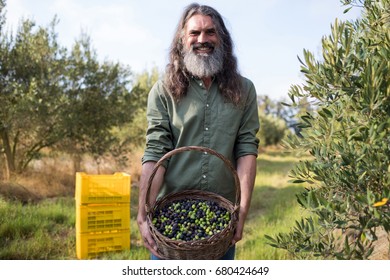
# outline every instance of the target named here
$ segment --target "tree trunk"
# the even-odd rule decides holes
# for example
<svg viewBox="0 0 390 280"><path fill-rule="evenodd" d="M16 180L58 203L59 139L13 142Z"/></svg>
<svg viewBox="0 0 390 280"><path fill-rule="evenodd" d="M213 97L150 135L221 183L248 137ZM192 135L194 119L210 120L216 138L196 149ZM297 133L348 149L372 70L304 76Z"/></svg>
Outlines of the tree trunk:
<svg viewBox="0 0 390 280"><path fill-rule="evenodd" d="M3 178L5 181L9 181L10 179L10 172L7 161L7 158L4 152L3 156L4 154L4 173Z"/></svg>
<svg viewBox="0 0 390 280"><path fill-rule="evenodd" d="M73 156L73 163L74 173L81 171L81 155L78 153L74 153Z"/></svg>
<svg viewBox="0 0 390 280"><path fill-rule="evenodd" d="M8 173L16 171L15 166L14 156L12 152L9 140L9 136L5 128L0 128L0 133L3 145L5 157L6 157L6 165L8 169Z"/></svg>

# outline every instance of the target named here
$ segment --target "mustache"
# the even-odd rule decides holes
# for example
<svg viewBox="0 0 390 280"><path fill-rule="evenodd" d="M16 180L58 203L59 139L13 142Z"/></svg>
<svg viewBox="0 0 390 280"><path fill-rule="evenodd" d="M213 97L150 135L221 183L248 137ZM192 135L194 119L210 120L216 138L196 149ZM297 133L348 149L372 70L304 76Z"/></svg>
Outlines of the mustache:
<svg viewBox="0 0 390 280"><path fill-rule="evenodd" d="M205 42L203 43L194 43L192 46L192 50L196 50L200 48L209 48L214 49L214 44L213 44L209 42Z"/></svg>

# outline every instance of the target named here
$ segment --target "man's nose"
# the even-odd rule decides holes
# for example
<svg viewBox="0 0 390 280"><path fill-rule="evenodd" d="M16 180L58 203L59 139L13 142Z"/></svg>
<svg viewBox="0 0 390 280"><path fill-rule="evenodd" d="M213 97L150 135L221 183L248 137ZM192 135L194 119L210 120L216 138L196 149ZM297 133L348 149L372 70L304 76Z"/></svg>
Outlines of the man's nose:
<svg viewBox="0 0 390 280"><path fill-rule="evenodd" d="M201 32L198 37L198 43L203 43L207 42L207 36L205 32Z"/></svg>

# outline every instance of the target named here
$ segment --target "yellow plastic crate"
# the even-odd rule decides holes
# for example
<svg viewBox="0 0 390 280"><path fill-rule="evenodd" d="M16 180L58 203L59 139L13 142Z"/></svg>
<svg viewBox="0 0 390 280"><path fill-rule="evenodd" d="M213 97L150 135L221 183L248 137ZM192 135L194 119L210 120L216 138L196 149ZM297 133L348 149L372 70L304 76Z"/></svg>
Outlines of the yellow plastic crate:
<svg viewBox="0 0 390 280"><path fill-rule="evenodd" d="M90 175L83 172L78 172L76 175L76 185L75 198L77 204L97 204L101 203L105 204L112 203L130 203L131 176L125 173L115 173L111 175Z"/></svg>
<svg viewBox="0 0 390 280"><path fill-rule="evenodd" d="M121 204L98 204L80 205L76 205L76 232L84 233L91 232L96 232L112 230L128 230L130 227L130 203L123 203Z"/></svg>
<svg viewBox="0 0 390 280"><path fill-rule="evenodd" d="M113 252L119 252L130 248L130 230L124 231L100 232L88 233L76 233L76 253L78 259L93 259L104 253Z"/></svg>

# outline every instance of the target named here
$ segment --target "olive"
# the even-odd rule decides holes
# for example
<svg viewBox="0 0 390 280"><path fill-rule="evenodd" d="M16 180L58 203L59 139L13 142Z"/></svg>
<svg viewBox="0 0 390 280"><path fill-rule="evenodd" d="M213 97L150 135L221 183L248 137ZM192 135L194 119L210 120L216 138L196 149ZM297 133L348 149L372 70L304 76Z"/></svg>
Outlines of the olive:
<svg viewBox="0 0 390 280"><path fill-rule="evenodd" d="M221 231L228 226L231 217L228 211L213 201L198 199L183 199L166 205L154 212L152 222L158 231L167 237L175 240L190 241L207 238Z"/></svg>

